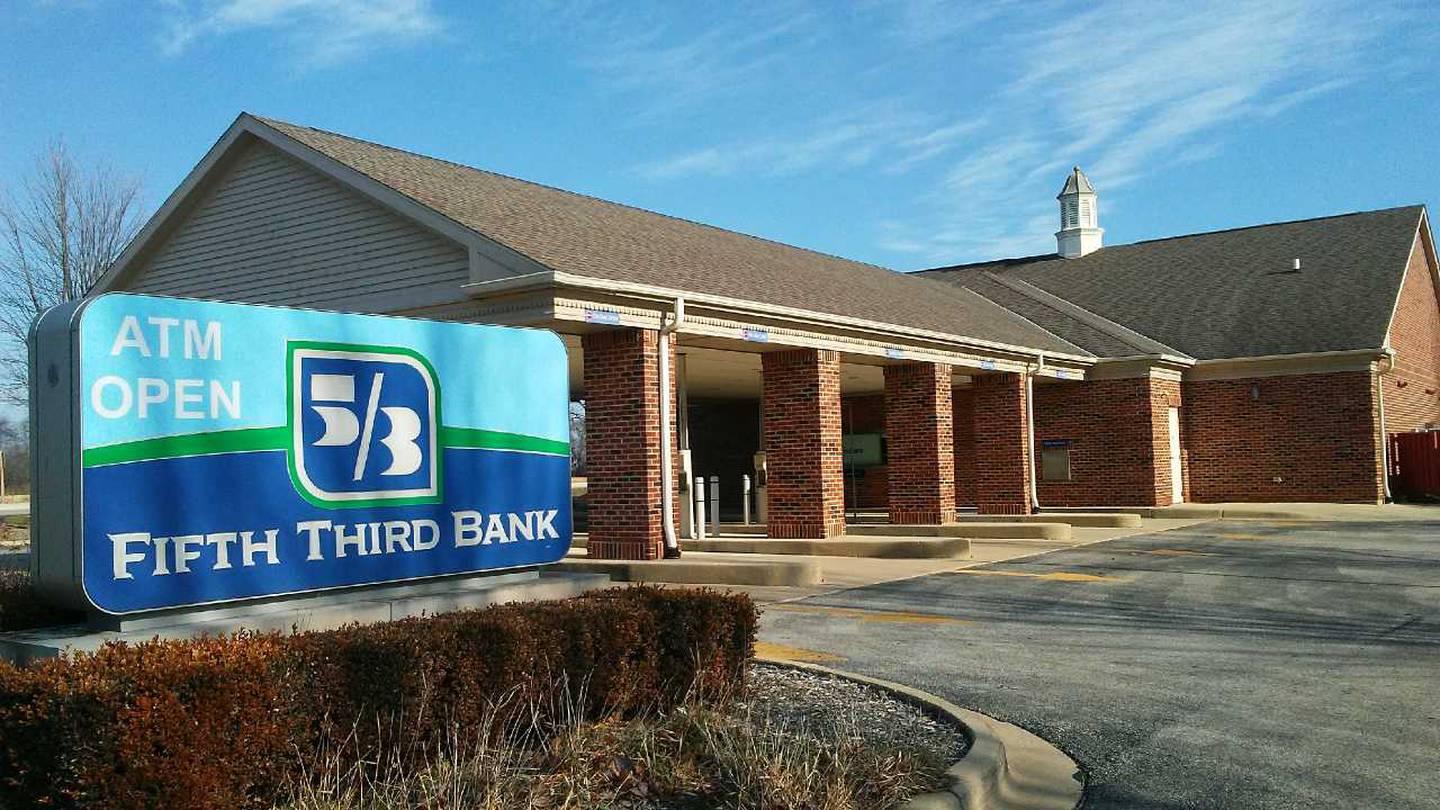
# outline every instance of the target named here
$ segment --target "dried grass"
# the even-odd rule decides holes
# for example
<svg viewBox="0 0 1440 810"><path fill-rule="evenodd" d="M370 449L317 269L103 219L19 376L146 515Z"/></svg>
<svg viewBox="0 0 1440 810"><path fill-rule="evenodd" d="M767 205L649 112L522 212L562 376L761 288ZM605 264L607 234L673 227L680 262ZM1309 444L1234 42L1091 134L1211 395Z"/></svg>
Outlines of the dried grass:
<svg viewBox="0 0 1440 810"><path fill-rule="evenodd" d="M718 807L758 810L867 810L892 807L914 794L936 788L947 764L893 743L866 742L855 716L841 715L821 723L800 724L756 712L749 703L726 696L693 697L670 712L582 721L583 696L561 687L546 706L519 706L512 695L490 707L487 727L498 730L478 737L457 726L419 769L407 766L397 757L365 761L351 756L345 741L312 753L304 778L295 783L287 810L397 810L404 807L438 810L557 810L601 808L647 808L683 810Z"/></svg>

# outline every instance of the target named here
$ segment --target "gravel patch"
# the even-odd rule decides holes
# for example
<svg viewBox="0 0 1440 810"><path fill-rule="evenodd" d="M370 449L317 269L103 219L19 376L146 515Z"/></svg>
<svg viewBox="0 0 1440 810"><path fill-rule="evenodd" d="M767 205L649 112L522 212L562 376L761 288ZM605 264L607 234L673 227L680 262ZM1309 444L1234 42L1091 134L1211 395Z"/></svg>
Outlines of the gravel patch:
<svg viewBox="0 0 1440 810"><path fill-rule="evenodd" d="M958 726L932 718L916 707L876 687L818 673L764 664L756 664L751 667L749 692L741 707L785 730L819 736L840 736L859 739L871 747L900 747L947 765L960 759L968 747L968 739Z"/></svg>

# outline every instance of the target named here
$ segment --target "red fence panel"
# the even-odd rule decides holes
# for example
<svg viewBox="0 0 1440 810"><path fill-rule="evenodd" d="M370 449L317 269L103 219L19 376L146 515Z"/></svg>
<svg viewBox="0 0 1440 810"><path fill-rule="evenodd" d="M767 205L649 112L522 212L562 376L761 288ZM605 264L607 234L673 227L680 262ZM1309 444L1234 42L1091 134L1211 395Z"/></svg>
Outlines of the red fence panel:
<svg viewBox="0 0 1440 810"><path fill-rule="evenodd" d="M1390 434L1390 471L1393 492L1412 498L1429 498L1440 499L1440 431L1414 433Z"/></svg>

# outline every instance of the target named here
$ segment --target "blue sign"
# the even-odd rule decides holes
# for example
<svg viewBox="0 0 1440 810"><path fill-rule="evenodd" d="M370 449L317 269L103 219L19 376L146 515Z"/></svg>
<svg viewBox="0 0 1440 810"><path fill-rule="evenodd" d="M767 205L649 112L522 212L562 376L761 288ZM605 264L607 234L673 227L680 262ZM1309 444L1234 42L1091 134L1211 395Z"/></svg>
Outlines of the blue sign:
<svg viewBox="0 0 1440 810"><path fill-rule="evenodd" d="M563 343L546 331L127 295L107 295L47 312L36 327L32 430L43 451L68 461L52 487L78 495L38 504L36 577L47 591L81 607L119 614L546 564L562 559L571 541L567 364ZM52 376L39 370L69 365Z"/></svg>
<svg viewBox="0 0 1440 810"><path fill-rule="evenodd" d="M886 347L885 352L886 357L893 359L903 359L905 355L904 351L897 347Z"/></svg>
<svg viewBox="0 0 1440 810"><path fill-rule="evenodd" d="M595 323L611 325L618 325L620 322L620 316L619 312L611 310L600 310L586 309L584 315L585 321L589 323Z"/></svg>
<svg viewBox="0 0 1440 810"><path fill-rule="evenodd" d="M985 370L993 370L996 368L996 364L994 360L985 359L980 361L980 367Z"/></svg>
<svg viewBox="0 0 1440 810"><path fill-rule="evenodd" d="M742 331L743 338L747 341L761 343L768 343L769 339L769 334L767 330L755 328L744 328Z"/></svg>

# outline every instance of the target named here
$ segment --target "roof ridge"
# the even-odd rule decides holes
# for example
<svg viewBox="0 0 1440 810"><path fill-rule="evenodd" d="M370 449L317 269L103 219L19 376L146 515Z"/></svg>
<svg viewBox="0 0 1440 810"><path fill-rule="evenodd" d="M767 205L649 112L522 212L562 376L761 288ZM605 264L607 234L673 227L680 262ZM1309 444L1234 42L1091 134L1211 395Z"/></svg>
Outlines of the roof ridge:
<svg viewBox="0 0 1440 810"><path fill-rule="evenodd" d="M299 128L422 159L435 161L466 170L488 175L566 195L627 209L662 218L742 237L792 250L800 251L901 276L908 275L904 272L880 265L830 253L711 224L563 188L418 152L316 127L251 114L254 118L268 125L278 124L289 127Z"/></svg>
<svg viewBox="0 0 1440 810"><path fill-rule="evenodd" d="M1382 214L1413 209L1418 213L1426 210L1423 202L1403 205L1263 223L1160 237L1122 244L1105 246L1100 252L1111 252L1164 242L1265 228L1299 224L1369 215ZM1005 257L909 271L907 275L919 275L997 266L1015 266L1060 258L1058 252L1025 256Z"/></svg>
<svg viewBox="0 0 1440 810"><path fill-rule="evenodd" d="M1314 222L1325 220L1386 213L1410 209L1424 210L1424 203L1411 204L1317 216L1225 228L1166 237L1161 237L1113 246L1117 248L1123 248L1187 238L1281 226Z"/></svg>
<svg viewBox="0 0 1440 810"><path fill-rule="evenodd" d="M1072 347L1077 355L1095 357L1099 356L1068 340L1019 313L969 287L954 285L956 290L963 292L980 299L1000 309L1013 318L1023 322L1048 335L1060 343Z"/></svg>
<svg viewBox="0 0 1440 810"><path fill-rule="evenodd" d="M1140 351L1151 352L1156 347L1180 357L1190 357L1187 353L1112 320L1019 278L1009 278L991 271L982 271L984 276L1042 305L1080 321ZM1086 317L1077 316L1076 311Z"/></svg>

